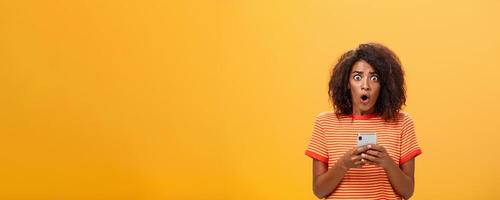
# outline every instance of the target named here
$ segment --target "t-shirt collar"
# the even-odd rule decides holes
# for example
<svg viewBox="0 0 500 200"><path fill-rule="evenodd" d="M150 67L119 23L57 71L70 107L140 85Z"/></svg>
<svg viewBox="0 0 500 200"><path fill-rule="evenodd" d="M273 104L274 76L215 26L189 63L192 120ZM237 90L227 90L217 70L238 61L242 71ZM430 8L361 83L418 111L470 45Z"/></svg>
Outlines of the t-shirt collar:
<svg viewBox="0 0 500 200"><path fill-rule="evenodd" d="M351 115L352 119L370 119L378 116L377 114L373 113L372 114L358 115L353 114Z"/></svg>

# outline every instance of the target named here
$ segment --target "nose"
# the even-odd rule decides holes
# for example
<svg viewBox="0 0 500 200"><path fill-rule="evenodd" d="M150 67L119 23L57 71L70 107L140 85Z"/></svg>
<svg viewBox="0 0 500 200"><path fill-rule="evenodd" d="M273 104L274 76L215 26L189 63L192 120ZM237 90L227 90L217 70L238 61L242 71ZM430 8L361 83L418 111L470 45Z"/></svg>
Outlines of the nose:
<svg viewBox="0 0 500 200"><path fill-rule="evenodd" d="M370 88L368 78L364 78L362 81L361 85L361 89L364 90L369 90Z"/></svg>

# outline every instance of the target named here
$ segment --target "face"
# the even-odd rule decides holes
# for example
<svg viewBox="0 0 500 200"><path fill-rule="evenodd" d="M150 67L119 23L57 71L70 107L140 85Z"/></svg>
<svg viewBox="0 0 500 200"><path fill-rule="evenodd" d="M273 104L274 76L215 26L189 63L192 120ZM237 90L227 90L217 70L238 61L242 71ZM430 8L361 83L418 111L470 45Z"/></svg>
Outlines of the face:
<svg viewBox="0 0 500 200"><path fill-rule="evenodd" d="M352 98L353 114L356 115L372 114L375 110L375 106L380 90L379 76L378 75L370 64L363 60L360 60L354 64L351 70L350 74L348 87L350 88Z"/></svg>

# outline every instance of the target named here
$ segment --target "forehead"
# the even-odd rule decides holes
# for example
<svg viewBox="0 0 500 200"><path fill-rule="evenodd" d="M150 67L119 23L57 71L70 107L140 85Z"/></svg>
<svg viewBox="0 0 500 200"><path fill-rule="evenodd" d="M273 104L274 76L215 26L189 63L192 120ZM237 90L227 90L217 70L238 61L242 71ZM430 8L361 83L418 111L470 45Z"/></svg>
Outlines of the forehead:
<svg viewBox="0 0 500 200"><path fill-rule="evenodd" d="M363 60L359 60L352 66L351 73L355 72L374 73L375 73L375 70L370 64Z"/></svg>

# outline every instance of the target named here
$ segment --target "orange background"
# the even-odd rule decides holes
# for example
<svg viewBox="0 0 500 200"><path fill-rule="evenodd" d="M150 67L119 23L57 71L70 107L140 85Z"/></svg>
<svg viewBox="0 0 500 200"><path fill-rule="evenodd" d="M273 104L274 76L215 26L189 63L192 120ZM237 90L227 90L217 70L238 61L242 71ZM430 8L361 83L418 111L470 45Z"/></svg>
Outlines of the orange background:
<svg viewBox="0 0 500 200"><path fill-rule="evenodd" d="M500 139L498 117L500 92L498 58L500 54L500 3L495 1L371 1L85 1L0 1L0 106L0 199L313 199L311 159L303 154L311 133L314 116L322 111L331 110L327 94L327 84L330 68L340 54L362 42L381 42L395 51L401 59L407 74L408 98L406 111L415 119L419 142L424 152L416 161L416 189L413 199L498 199L500 180L497 144Z"/></svg>

